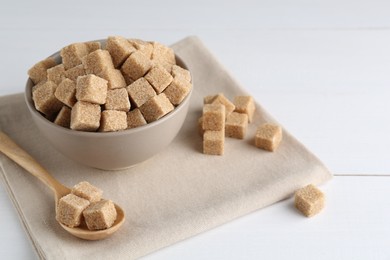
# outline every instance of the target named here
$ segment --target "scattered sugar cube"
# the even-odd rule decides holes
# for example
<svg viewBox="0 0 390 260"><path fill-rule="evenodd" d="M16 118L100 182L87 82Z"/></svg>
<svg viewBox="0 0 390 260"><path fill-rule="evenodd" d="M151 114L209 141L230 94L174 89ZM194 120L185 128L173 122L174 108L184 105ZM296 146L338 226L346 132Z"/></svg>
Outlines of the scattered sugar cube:
<svg viewBox="0 0 390 260"><path fill-rule="evenodd" d="M255 110L255 105L252 97L250 96L236 96L234 99L235 110L234 111L241 113L246 113L248 116L249 123L253 121L253 117Z"/></svg>
<svg viewBox="0 0 390 260"><path fill-rule="evenodd" d="M270 151L275 151L279 145L282 139L282 128L279 126L274 124L266 123L267 124L260 125L257 130L256 132L255 139L255 145L259 148Z"/></svg>
<svg viewBox="0 0 390 260"><path fill-rule="evenodd" d="M78 65L65 71L65 77L71 80L76 82L78 77L86 75L86 72L83 65L81 64L82 65Z"/></svg>
<svg viewBox="0 0 390 260"><path fill-rule="evenodd" d="M50 81L40 83L32 88L32 98L34 102L35 108L40 112L44 114L49 117L57 113L62 107L63 106L61 102L56 98L54 94L57 87L55 83Z"/></svg>
<svg viewBox="0 0 390 260"><path fill-rule="evenodd" d="M227 99L224 95L225 94L220 93L215 96L216 97L212 100L211 104L221 104L225 106L225 113L226 119L228 115L233 112L235 108L234 104Z"/></svg>
<svg viewBox="0 0 390 260"><path fill-rule="evenodd" d="M182 78L187 81L190 82L191 82L191 75L189 71L177 65L173 65L172 68L172 75L174 78L179 77L177 78Z"/></svg>
<svg viewBox="0 0 390 260"><path fill-rule="evenodd" d="M223 155L224 151L224 131L210 131L208 130L204 132L203 139L203 152L204 154L215 155Z"/></svg>
<svg viewBox="0 0 390 260"><path fill-rule="evenodd" d="M119 88L121 89L116 89L108 90L107 95L105 106L105 109L109 110L113 110L124 111L126 112L130 110L130 105L129 96L127 90L124 88Z"/></svg>
<svg viewBox="0 0 390 260"><path fill-rule="evenodd" d="M244 139L247 130L248 124L248 115L235 112L232 112L227 118L226 122L225 123L225 135L229 137L240 139Z"/></svg>
<svg viewBox="0 0 390 260"><path fill-rule="evenodd" d="M125 79L120 71L121 70L118 70L110 68L107 68L102 71L99 75L96 75L107 80L108 82L108 88L111 89L123 88L127 86Z"/></svg>
<svg viewBox="0 0 390 260"><path fill-rule="evenodd" d="M76 89L76 96L77 100L82 101L86 101L92 103L99 104L103 104L106 102L107 92L108 84L107 86L108 81L92 74L89 74L85 76L81 76L77 78Z"/></svg>
<svg viewBox="0 0 390 260"><path fill-rule="evenodd" d="M112 58L115 68L117 68L121 66L124 62L130 55L132 53L136 51L136 48L126 39L120 36L109 36L107 40L106 48L110 54Z"/></svg>
<svg viewBox="0 0 390 260"><path fill-rule="evenodd" d="M150 84L146 79L142 77L135 81L126 88L130 97L131 100L136 107L140 107L147 101L153 97L156 96L156 92Z"/></svg>
<svg viewBox="0 0 390 260"><path fill-rule="evenodd" d="M138 108L128 112L127 115L127 129L133 128L147 124L147 123L141 112Z"/></svg>
<svg viewBox="0 0 390 260"><path fill-rule="evenodd" d="M314 185L310 184L305 187L298 190L295 194L295 207L300 211L306 216L309 217L313 216L317 214L324 208L325 204L325 195L317 188Z"/></svg>
<svg viewBox="0 0 390 260"><path fill-rule="evenodd" d="M47 69L48 69L57 65L54 59L55 58L48 58L46 59L41 61L37 63L32 67L28 70L28 74L30 78L34 84L37 84L47 79Z"/></svg>
<svg viewBox="0 0 390 260"><path fill-rule="evenodd" d="M153 97L143 104L140 108L140 110L143 115L145 119L148 123L155 121L159 119L170 112L174 109L174 107L164 93L159 94Z"/></svg>
<svg viewBox="0 0 390 260"><path fill-rule="evenodd" d="M54 94L57 99L69 107L73 107L76 102L77 102L76 97L76 83L73 81L67 78L65 78L57 87Z"/></svg>
<svg viewBox="0 0 390 260"><path fill-rule="evenodd" d="M192 87L192 85L188 80L187 82L184 78L176 77L175 77L171 83L164 91L164 92L170 101L173 105L179 105L189 93Z"/></svg>
<svg viewBox="0 0 390 260"><path fill-rule="evenodd" d="M126 112L122 111L112 110L104 110L101 114L101 123L99 131L104 132L117 131L127 129L127 116Z"/></svg>
<svg viewBox="0 0 390 260"><path fill-rule="evenodd" d="M132 45L146 57L150 59L152 55L153 50L153 46L151 43L138 39L128 39L129 43Z"/></svg>
<svg viewBox="0 0 390 260"><path fill-rule="evenodd" d="M90 202L73 194L68 194L60 199L57 206L56 219L61 223L71 228L79 226L81 222L81 217L83 212L90 204Z"/></svg>
<svg viewBox="0 0 390 260"><path fill-rule="evenodd" d="M70 128L74 130L87 131L95 131L99 128L100 124L101 113L101 109L100 105L86 102L83 101L79 101L72 107Z"/></svg>
<svg viewBox="0 0 390 260"><path fill-rule="evenodd" d="M88 182L86 181L82 181L74 186L71 190L71 193L77 196L87 200L92 203L95 202L100 201L102 196L103 192L102 190L92 185Z"/></svg>
<svg viewBox="0 0 390 260"><path fill-rule="evenodd" d="M136 51L131 54L126 60L122 66L121 70L123 74L127 75L129 77L134 80L136 80L145 75L151 67L152 65L151 61L142 53L140 51Z"/></svg>
<svg viewBox="0 0 390 260"><path fill-rule="evenodd" d="M54 121L54 123L58 125L66 128L70 128L70 124L71 110L69 107L65 106L63 106L60 111L56 117Z"/></svg>
<svg viewBox="0 0 390 260"><path fill-rule="evenodd" d="M145 79L151 84L158 94L160 93L172 82L173 78L171 74L166 71L163 67L160 66L156 66L151 68L147 74L145 75Z"/></svg>
<svg viewBox="0 0 390 260"><path fill-rule="evenodd" d="M117 214L114 203L110 200L105 200L103 199L98 202L92 203L89 207L84 210L83 215L86 223L89 230L100 230L110 228L114 223L117 217Z"/></svg>
<svg viewBox="0 0 390 260"><path fill-rule="evenodd" d="M51 81L58 85L59 84L60 84L63 79L64 77L65 79L65 69L63 64L58 64L60 65L57 65L48 69L47 70L47 80L50 81Z"/></svg>
<svg viewBox="0 0 390 260"><path fill-rule="evenodd" d="M203 129L206 130L219 131L223 131L225 126L225 108L226 107L221 104L205 104L203 107Z"/></svg>
<svg viewBox="0 0 390 260"><path fill-rule="evenodd" d="M99 49L90 53L82 59L82 63L87 74L93 74L98 75L104 70L107 68L112 69L114 69L114 65L111 57L109 52L106 50Z"/></svg>
<svg viewBox="0 0 390 260"><path fill-rule="evenodd" d="M61 49L61 50L60 54L62 58L62 62L66 70L76 66L82 64L82 58L86 56L89 53L87 45L84 43L73 43Z"/></svg>
<svg viewBox="0 0 390 260"><path fill-rule="evenodd" d="M162 63L167 62L167 63L172 65L176 64L175 54L174 53L173 49L169 48L169 47L157 42L152 42L153 48L151 59L157 62L161 62Z"/></svg>

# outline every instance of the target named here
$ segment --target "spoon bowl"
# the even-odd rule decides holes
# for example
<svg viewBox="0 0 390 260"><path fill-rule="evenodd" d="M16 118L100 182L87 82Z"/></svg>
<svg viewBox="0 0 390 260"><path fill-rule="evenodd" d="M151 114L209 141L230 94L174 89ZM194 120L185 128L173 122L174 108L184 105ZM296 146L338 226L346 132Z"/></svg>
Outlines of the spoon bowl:
<svg viewBox="0 0 390 260"><path fill-rule="evenodd" d="M51 176L49 172L45 169L31 156L19 146L9 137L0 130L0 151L2 152L12 160L18 164L28 172L35 176L45 184L53 191L55 198L55 206L57 210L58 201L64 196L70 193L71 189L63 185ZM71 228L59 222L60 225L69 233L79 238L87 240L100 240L108 237L117 231L121 226L125 220L125 214L122 208L115 203L115 207L117 212L117 217L113 225L108 229L92 231L88 229L84 222L79 227Z"/></svg>

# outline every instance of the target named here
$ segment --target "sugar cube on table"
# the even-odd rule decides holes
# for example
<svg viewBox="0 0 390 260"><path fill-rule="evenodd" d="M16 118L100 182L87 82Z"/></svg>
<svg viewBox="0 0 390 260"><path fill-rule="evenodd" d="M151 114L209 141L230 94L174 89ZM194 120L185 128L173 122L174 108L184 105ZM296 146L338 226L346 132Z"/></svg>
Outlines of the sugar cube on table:
<svg viewBox="0 0 390 260"><path fill-rule="evenodd" d="M204 154L213 155L223 155L224 151L224 142L225 136L224 131L214 131L206 130L203 135L203 152Z"/></svg>
<svg viewBox="0 0 390 260"><path fill-rule="evenodd" d="M309 217L313 216L317 214L324 208L325 204L325 196L318 188L311 184L310 184L296 191L295 196L295 207L300 211L306 216Z"/></svg>
<svg viewBox="0 0 390 260"><path fill-rule="evenodd" d="M255 145L259 148L270 151L275 151L278 147L282 139L282 129L279 125L269 123L265 123L265 124L259 126L256 132L255 139Z"/></svg>
<svg viewBox="0 0 390 260"><path fill-rule="evenodd" d="M244 113L246 113L248 116L249 123L253 121L253 118L255 110L255 106L253 98L250 96L236 96L234 99L233 103L235 106L235 112Z"/></svg>
<svg viewBox="0 0 390 260"><path fill-rule="evenodd" d="M235 112L232 112L227 118L226 122L225 123L225 136L240 139L244 139L247 130L248 124L248 115Z"/></svg>
<svg viewBox="0 0 390 260"><path fill-rule="evenodd" d="M205 104L203 107L203 129L205 130L220 131L224 130L225 124L225 106L221 104Z"/></svg>
<svg viewBox="0 0 390 260"><path fill-rule="evenodd" d="M234 110L235 108L234 104L227 99L224 95L223 93L219 93L212 99L211 104L221 104L225 106L225 117L229 116Z"/></svg>

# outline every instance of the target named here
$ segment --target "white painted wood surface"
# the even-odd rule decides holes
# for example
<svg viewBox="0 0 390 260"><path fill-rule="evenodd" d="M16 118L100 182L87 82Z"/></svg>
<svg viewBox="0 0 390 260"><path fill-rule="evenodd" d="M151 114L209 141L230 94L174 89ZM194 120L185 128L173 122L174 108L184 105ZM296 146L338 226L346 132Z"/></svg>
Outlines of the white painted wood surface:
<svg viewBox="0 0 390 260"><path fill-rule="evenodd" d="M2 1L0 3L0 95L22 92L26 78L26 71L32 64L71 42L103 38L109 35L120 35L160 41L169 44L189 35L197 35L243 86L292 133L321 159L337 176L324 187L328 200L326 210L317 217L307 219L299 215L292 207L292 200L287 200L150 255L146 259L368 259L390 259L389 199L390 195L390 137L390 2L384 0L362 1L343 0L313 1L300 0L256 1L155 1L68 1L64 2L42 1ZM5 228L0 234L0 255L2 259L32 259L36 258L4 188L0 184L0 225Z"/></svg>

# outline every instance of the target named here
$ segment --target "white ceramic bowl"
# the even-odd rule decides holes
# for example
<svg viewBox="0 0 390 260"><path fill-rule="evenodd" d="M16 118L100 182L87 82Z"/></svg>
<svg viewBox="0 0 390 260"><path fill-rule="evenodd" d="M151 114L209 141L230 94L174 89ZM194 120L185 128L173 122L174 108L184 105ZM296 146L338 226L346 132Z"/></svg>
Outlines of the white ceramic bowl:
<svg viewBox="0 0 390 260"><path fill-rule="evenodd" d="M25 99L33 120L43 136L59 151L67 157L82 164L96 168L107 170L117 170L130 167L148 159L166 148L175 137L181 128L188 111L192 89L184 100L170 113L158 120L143 126L131 129L115 132L86 132L71 130L57 125L47 119L35 109L31 92L33 85L32 81L28 79L25 90ZM182 60L176 56L177 64L182 67L188 69ZM60 61L59 51L51 56ZM100 41L104 44L104 40Z"/></svg>

